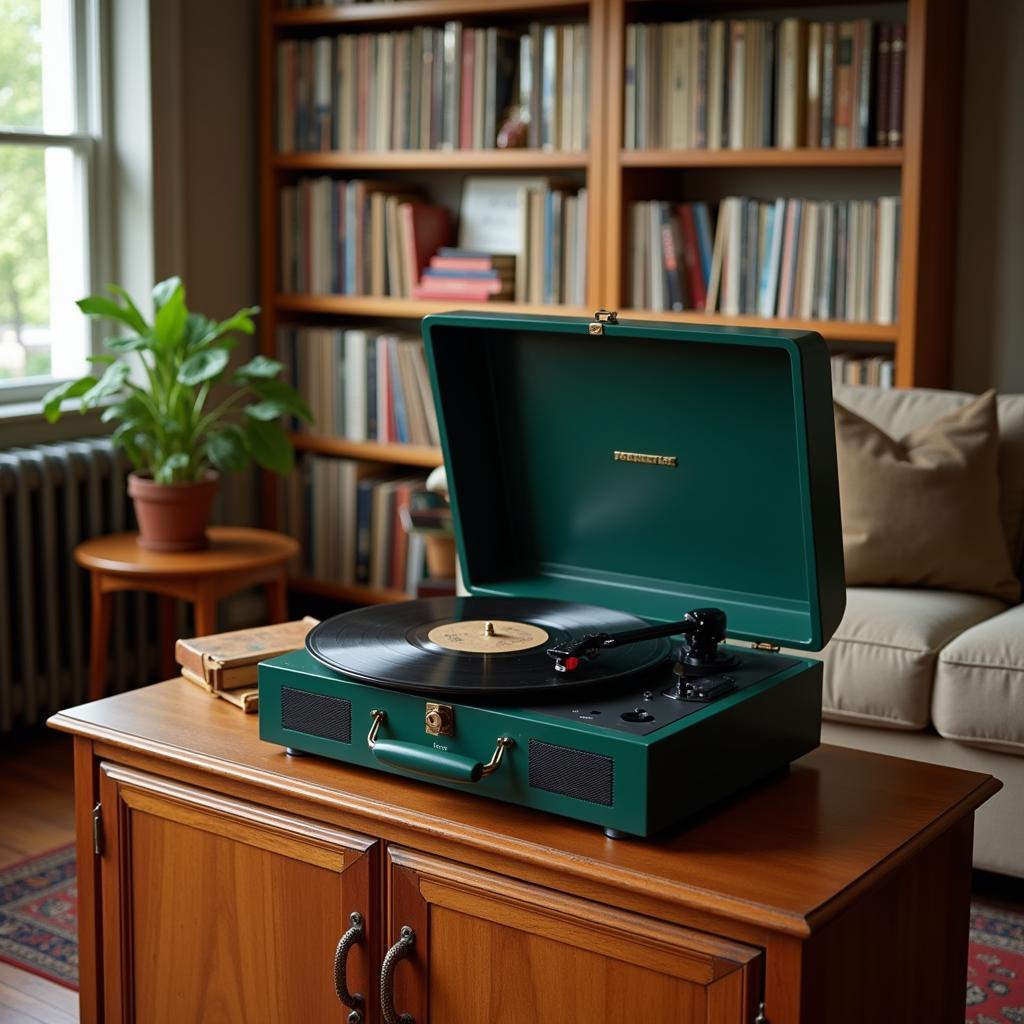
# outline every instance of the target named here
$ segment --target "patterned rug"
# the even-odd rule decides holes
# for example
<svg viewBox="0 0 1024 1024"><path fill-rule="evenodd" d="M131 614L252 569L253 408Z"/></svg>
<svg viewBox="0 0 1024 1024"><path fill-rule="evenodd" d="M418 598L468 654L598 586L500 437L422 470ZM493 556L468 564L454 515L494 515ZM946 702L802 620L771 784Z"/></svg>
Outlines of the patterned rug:
<svg viewBox="0 0 1024 1024"><path fill-rule="evenodd" d="M74 847L70 845L0 869L0 960L73 989L78 989L78 963L76 926L78 909L76 884Z"/></svg>
<svg viewBox="0 0 1024 1024"><path fill-rule="evenodd" d="M1024 1024L1024 915L975 900L971 909L967 986L967 1024Z"/></svg>
<svg viewBox="0 0 1024 1024"><path fill-rule="evenodd" d="M77 990L78 968L76 926L77 916L74 847L70 845L0 870L0 960ZM1024 1024L1024 914L975 900L972 904L967 975L966 1024Z"/></svg>

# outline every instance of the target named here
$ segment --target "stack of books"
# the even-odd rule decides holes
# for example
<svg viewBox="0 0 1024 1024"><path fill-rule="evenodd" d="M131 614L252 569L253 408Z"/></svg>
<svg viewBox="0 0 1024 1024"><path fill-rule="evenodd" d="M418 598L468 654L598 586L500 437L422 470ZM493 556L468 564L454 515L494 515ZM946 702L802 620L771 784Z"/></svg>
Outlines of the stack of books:
<svg viewBox="0 0 1024 1024"><path fill-rule="evenodd" d="M676 205L655 201L630 204L631 252L630 305L655 310L695 309L710 312L807 319L813 318L891 324L897 318L900 205L899 197L884 197L874 200L809 200L795 197L764 201L742 197L728 197L720 202L709 259L707 240L710 220L705 203Z"/></svg>
<svg viewBox="0 0 1024 1024"><path fill-rule="evenodd" d="M276 141L278 152L338 150L494 149L504 121L511 115L527 122L527 145L556 150L584 150L588 145L590 90L589 26L585 24L553 25L531 24L526 32L508 28L476 28L451 20L442 27L418 26L410 30L282 40L277 46Z"/></svg>
<svg viewBox="0 0 1024 1024"><path fill-rule="evenodd" d="M661 24L631 24L626 27L624 144L626 148L725 149L818 147L840 149L902 145L904 74L905 24L864 20L813 22L793 17L776 22L764 20L701 20Z"/></svg>
<svg viewBox="0 0 1024 1024"><path fill-rule="evenodd" d="M441 443L421 338L417 335L367 328L279 327L277 338L279 360L287 367L292 385L304 395L315 418L314 425L296 424L297 429L344 437L354 441L372 441L436 446Z"/></svg>
<svg viewBox="0 0 1024 1024"><path fill-rule="evenodd" d="M512 299L514 292L515 268L516 259L515 255L491 254L471 250L443 247L430 260L429 265L423 272L420 282L413 290L413 297L422 299L459 300L486 302L493 299Z"/></svg>
<svg viewBox="0 0 1024 1024"><path fill-rule="evenodd" d="M831 356L832 385L866 385L878 387L890 388L894 387L894 362L890 357L880 356L856 356L844 353Z"/></svg>
<svg viewBox="0 0 1024 1024"><path fill-rule="evenodd" d="M298 293L410 297L423 268L437 249L451 241L452 223L447 209L426 203L401 186L378 180L340 180L324 177L302 178L280 190L280 284L282 291Z"/></svg>
<svg viewBox="0 0 1024 1024"><path fill-rule="evenodd" d="M402 509L409 505L412 493L425 486L425 475L396 476L392 467L337 458L306 455L280 490L279 514L287 532L299 541L303 554L302 572L318 580L350 585L357 584L415 594L418 582L426 576L424 534L408 534L402 524Z"/></svg>

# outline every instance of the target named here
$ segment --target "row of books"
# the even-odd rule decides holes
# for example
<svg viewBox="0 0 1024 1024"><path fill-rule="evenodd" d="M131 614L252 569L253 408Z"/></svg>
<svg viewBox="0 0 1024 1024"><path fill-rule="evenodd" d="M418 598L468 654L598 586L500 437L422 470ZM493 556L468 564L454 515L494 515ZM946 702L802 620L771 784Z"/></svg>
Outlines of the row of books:
<svg viewBox="0 0 1024 1024"><path fill-rule="evenodd" d="M301 427L320 434L340 435L350 440L406 443L437 446L441 443L422 342L419 336L369 328L292 327L279 327L277 341L280 361L289 369L292 384L304 395L314 416L314 425Z"/></svg>
<svg viewBox="0 0 1024 1024"><path fill-rule="evenodd" d="M626 27L624 148L725 149L814 147L843 149L902 145L905 25L864 19L836 22L810 22L792 16L777 23L765 20L701 20L660 24L631 24Z"/></svg>
<svg viewBox="0 0 1024 1024"><path fill-rule="evenodd" d="M446 208L425 203L399 185L377 180L340 180L325 176L300 179L280 190L280 284L283 292L410 297L430 256L451 240L452 220Z"/></svg>
<svg viewBox="0 0 1024 1024"><path fill-rule="evenodd" d="M661 310L692 309L769 317L834 319L859 322L894 323L897 317L900 205L899 197L883 197L873 200L810 200L792 197L766 201L743 197L728 197L719 204L711 245L711 212L705 203L638 202L631 204L631 306Z"/></svg>
<svg viewBox="0 0 1024 1024"><path fill-rule="evenodd" d="M358 584L416 594L417 583L426 575L424 535L406 533L402 521L402 509L409 504L411 494L425 485L425 475L396 476L393 467L309 454L300 461L281 489L283 521L286 531L301 543L302 573L319 580L344 584Z"/></svg>
<svg viewBox="0 0 1024 1024"><path fill-rule="evenodd" d="M833 386L844 385L864 385L888 388L894 387L894 363L892 358L884 356L860 356L844 353L838 353L831 356L831 370Z"/></svg>
<svg viewBox="0 0 1024 1024"><path fill-rule="evenodd" d="M420 26L404 31L334 35L308 39L284 39L276 47L276 140L278 152L455 149L474 150L521 145L554 150L583 150L588 146L590 91L589 26L585 24L549 25L533 22L527 31L498 27L476 28L451 20L442 27Z"/></svg>

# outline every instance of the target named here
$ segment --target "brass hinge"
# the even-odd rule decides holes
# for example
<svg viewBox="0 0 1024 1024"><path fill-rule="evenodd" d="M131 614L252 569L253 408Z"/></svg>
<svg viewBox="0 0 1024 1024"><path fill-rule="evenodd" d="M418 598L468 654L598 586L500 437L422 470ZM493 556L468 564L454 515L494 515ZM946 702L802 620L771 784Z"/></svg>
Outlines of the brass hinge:
<svg viewBox="0 0 1024 1024"><path fill-rule="evenodd" d="M774 653L779 653L781 648L778 644L762 641L752 643L752 649Z"/></svg>
<svg viewBox="0 0 1024 1024"><path fill-rule="evenodd" d="M104 836L102 819L101 814L101 804L98 803L93 807L92 816L93 851L96 856L102 856L104 849Z"/></svg>
<svg viewBox="0 0 1024 1024"><path fill-rule="evenodd" d="M594 315L594 319L589 325L589 333L593 335L600 335L604 333L604 328L605 324L617 325L617 312L611 311L604 309L599 309Z"/></svg>

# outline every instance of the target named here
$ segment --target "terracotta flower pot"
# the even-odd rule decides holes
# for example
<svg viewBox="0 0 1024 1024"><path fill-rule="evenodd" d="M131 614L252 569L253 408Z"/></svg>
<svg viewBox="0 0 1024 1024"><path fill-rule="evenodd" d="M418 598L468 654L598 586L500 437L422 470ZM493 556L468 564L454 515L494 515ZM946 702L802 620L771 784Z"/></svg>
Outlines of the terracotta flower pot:
<svg viewBox="0 0 1024 1024"><path fill-rule="evenodd" d="M151 477L133 471L128 478L128 494L133 500L139 531L138 544L148 550L163 551L183 551L201 549L207 545L206 529L211 516L213 503L219 482L219 474L211 469L202 481L164 485L155 483Z"/></svg>

